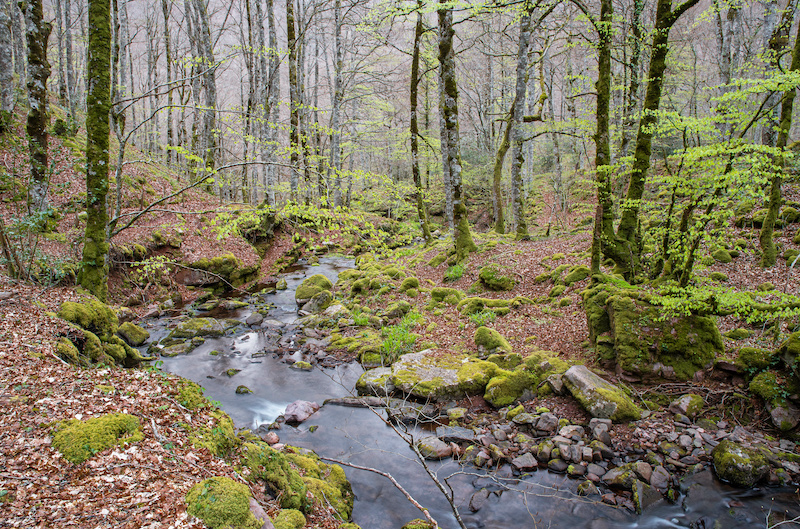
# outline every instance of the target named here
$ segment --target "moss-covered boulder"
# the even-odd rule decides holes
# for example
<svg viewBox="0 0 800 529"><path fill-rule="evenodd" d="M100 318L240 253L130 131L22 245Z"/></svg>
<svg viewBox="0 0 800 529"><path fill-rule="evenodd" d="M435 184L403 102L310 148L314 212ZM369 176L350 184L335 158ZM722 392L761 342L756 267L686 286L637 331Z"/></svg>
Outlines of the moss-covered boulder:
<svg viewBox="0 0 800 529"><path fill-rule="evenodd" d="M400 293L404 293L410 290L415 289L419 289L419 279L415 277L408 277L403 280L399 288Z"/></svg>
<svg viewBox="0 0 800 529"><path fill-rule="evenodd" d="M731 253L727 250L723 248L719 248L712 252L711 257L716 261L725 264L732 262L732 258Z"/></svg>
<svg viewBox="0 0 800 529"><path fill-rule="evenodd" d="M800 332L795 332L776 349L775 354L792 374L796 380L800 381Z"/></svg>
<svg viewBox="0 0 800 529"><path fill-rule="evenodd" d="M515 285L515 280L511 277L502 273L496 265L490 264L481 268L479 272L479 278L482 284L491 290L500 291L509 291L513 289Z"/></svg>
<svg viewBox="0 0 800 529"><path fill-rule="evenodd" d="M265 521L256 519L249 508L252 496L247 485L235 481L226 477L214 477L202 481L191 488L186 494L187 513L201 519L210 529L260 529Z"/></svg>
<svg viewBox="0 0 800 529"><path fill-rule="evenodd" d="M474 340L479 352L485 355L496 353L511 353L512 349L508 341L497 331L481 325L476 331L474 335Z"/></svg>
<svg viewBox="0 0 800 529"><path fill-rule="evenodd" d="M776 362L776 358L770 350L753 347L742 347L739 351L737 362L744 370L752 373L764 370Z"/></svg>
<svg viewBox="0 0 800 529"><path fill-rule="evenodd" d="M387 318L392 319L401 318L410 312L412 308L411 304L403 300L400 300L389 304L383 312L383 315Z"/></svg>
<svg viewBox="0 0 800 529"><path fill-rule="evenodd" d="M124 339L127 344L134 347L142 345L150 336L149 332L143 328L130 322L125 322L120 325L117 331L117 334Z"/></svg>
<svg viewBox="0 0 800 529"><path fill-rule="evenodd" d="M177 327L170 332L168 339L189 339L197 337L216 337L221 336L228 330L241 323L236 320L218 320L214 318L190 318L179 323Z"/></svg>
<svg viewBox="0 0 800 529"><path fill-rule="evenodd" d="M452 305L456 305L464 298L464 292L454 288L442 287L436 287L430 290L431 297L434 302L443 302Z"/></svg>
<svg viewBox="0 0 800 529"><path fill-rule="evenodd" d="M586 312L591 341L596 348L599 359L609 368L613 368L631 378L663 378L685 380L691 380L696 372L710 366L716 356L723 353L724 349L721 335L713 319L707 316L692 315L662 319L662 311L660 307L651 303L649 294L632 287L619 287L607 281L583 292L584 308Z"/></svg>
<svg viewBox="0 0 800 529"><path fill-rule="evenodd" d="M589 268L585 265L578 265L571 268L566 276L563 281L565 285L569 286L575 283L583 280L589 277L590 273Z"/></svg>
<svg viewBox="0 0 800 529"><path fill-rule="evenodd" d="M735 486L748 488L753 486L766 476L769 466L765 457L757 451L745 447L732 441L723 440L712 450L713 467L716 474L720 479Z"/></svg>
<svg viewBox="0 0 800 529"><path fill-rule="evenodd" d="M108 339L116 333L119 326L119 321L114 311L107 305L98 300L93 298L85 302L65 302L61 307L58 313L59 317L95 334L102 340Z"/></svg>
<svg viewBox="0 0 800 529"><path fill-rule="evenodd" d="M283 509L278 514L273 521L274 529L300 529L306 525L306 519L302 512L294 509Z"/></svg>
<svg viewBox="0 0 800 529"><path fill-rule="evenodd" d="M297 509L308 513L311 508L311 502L307 496L307 489L297 469L291 465L290 460L282 453L263 443L246 443L244 447L245 459L245 465L249 470L251 479L264 482L267 492L279 499L280 506L285 509Z"/></svg>
<svg viewBox="0 0 800 529"><path fill-rule="evenodd" d="M315 295L323 291L331 291L333 287L333 283L328 278L322 274L316 274L305 279L297 288L295 295L295 299L298 305L301 306L311 299Z"/></svg>
<svg viewBox="0 0 800 529"><path fill-rule="evenodd" d="M316 314L321 312L330 306L333 300L333 294L328 290L324 290L315 294L312 298L302 305L303 310L311 314Z"/></svg>
<svg viewBox="0 0 800 529"><path fill-rule="evenodd" d="M245 265L231 253L227 253L211 258L205 258L186 264L191 271L184 279L186 285L210 287L221 286L227 288L240 286L257 278L260 269L259 265Z"/></svg>
<svg viewBox="0 0 800 529"><path fill-rule="evenodd" d="M555 354L544 351L540 351L525 358L521 363L509 368L497 370L486 386L483 398L497 408L507 406L521 399L536 396L545 396L551 392L549 385L543 383L549 376L562 374L569 368L569 364L558 358Z"/></svg>
<svg viewBox="0 0 800 529"><path fill-rule="evenodd" d="M395 388L392 382L392 370L388 367L377 367L379 368L370 369L366 371L361 375L356 383L355 387L359 395L372 395L382 397L387 396L393 392Z"/></svg>
<svg viewBox="0 0 800 529"><path fill-rule="evenodd" d="M642 410L623 391L594 373L585 366L581 365L576 365L567 370L561 378L570 392L582 406L586 410L594 417L608 419L617 422L636 420L641 418Z"/></svg>
<svg viewBox="0 0 800 529"><path fill-rule="evenodd" d="M285 454L288 460L298 468L308 492L309 499L316 508L333 508L336 517L342 520L349 520L352 513L354 498L350 484L343 470L339 465L323 463L315 453L297 450L297 452Z"/></svg>
<svg viewBox="0 0 800 529"><path fill-rule="evenodd" d="M82 463L98 452L124 443L141 441L143 437L139 419L132 415L121 413L113 413L85 420L69 420L58 423L52 444L67 460L75 464Z"/></svg>
<svg viewBox="0 0 800 529"><path fill-rule="evenodd" d="M438 354L430 349L403 355L392 365L392 385L408 394L427 399L448 399L483 393L487 383L499 368L494 363L477 359L466 355L448 354Z"/></svg>

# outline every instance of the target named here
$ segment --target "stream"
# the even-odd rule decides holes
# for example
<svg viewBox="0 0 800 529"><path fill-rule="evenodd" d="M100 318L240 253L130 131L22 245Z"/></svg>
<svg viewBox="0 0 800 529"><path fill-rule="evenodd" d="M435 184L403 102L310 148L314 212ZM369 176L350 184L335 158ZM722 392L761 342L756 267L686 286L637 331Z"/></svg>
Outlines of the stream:
<svg viewBox="0 0 800 529"><path fill-rule="evenodd" d="M800 514L797 491L787 488L734 489L718 481L707 471L685 479L680 500L673 504L662 500L640 515L601 503L599 499L576 496L578 481L544 470L514 478L507 465L494 474L449 460L427 463L432 471L452 488L456 504L468 528L498 529L515 527L590 528L635 528L656 529L677 527L738 529L766 526L767 512ZM274 421L292 401L305 400L322 404L325 399L350 396L363 368L356 363L303 371L291 368L275 351L296 350L292 359L301 360L303 331L295 323L298 316L293 292L306 276L322 273L335 282L340 271L354 266L352 259L325 257L318 266L298 266L281 276L287 283L287 289L243 298L249 305L233 311L201 313L197 315L245 320L254 313L253 301L272 304L264 324L254 329L239 325L232 334L209 339L188 354L163 359L162 369L201 384L208 398L219 402L222 409L231 416L237 427L255 430ZM386 425L376 411L327 404L299 427L283 425L277 432L282 443L312 449L320 455L378 469L391 474L446 529L459 527L449 505L402 438ZM356 498L352 520L365 529L398 529L409 520L423 516L386 478L370 472L344 467ZM175 319L163 318L144 322L154 342L167 335ZM253 393L236 394L236 387L246 385ZM225 373L231 369L240 371L230 377Z"/></svg>

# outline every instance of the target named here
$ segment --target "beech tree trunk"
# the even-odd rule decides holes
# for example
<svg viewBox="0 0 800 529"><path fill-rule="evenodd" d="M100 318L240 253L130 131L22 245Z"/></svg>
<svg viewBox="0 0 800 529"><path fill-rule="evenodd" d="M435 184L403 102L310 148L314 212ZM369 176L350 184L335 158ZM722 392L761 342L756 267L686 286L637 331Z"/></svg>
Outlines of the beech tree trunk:
<svg viewBox="0 0 800 529"><path fill-rule="evenodd" d="M522 177L524 132L522 128L522 123L525 107L528 78L528 58L531 35L531 12L533 8L528 4L520 20L520 32L517 58L515 92L511 115L506 129L510 129L510 136L512 144L511 175L512 203L515 225L515 236L517 240L529 237L525 215L525 208Z"/></svg>
<svg viewBox="0 0 800 529"><path fill-rule="evenodd" d="M344 95L342 76L343 65L342 32L341 0L335 0L334 5L334 79L331 124L331 160L328 172L328 182L334 181L334 207L340 207L342 203L341 154L340 141L341 143L340 120L341 107ZM412 106L411 112L413 121L416 107ZM413 159L413 147L414 139L412 130L412 161ZM413 62L412 58L412 80L413 78Z"/></svg>
<svg viewBox="0 0 800 529"><path fill-rule="evenodd" d="M455 75L455 55L453 47L453 13L451 8L446 7L448 0L440 0L440 7L438 11L439 27L439 45L440 81L442 93L442 119L444 128L443 135L445 141L442 147L445 172L449 174L452 188L453 220L453 235L457 262L463 261L469 253L477 249L472 238L468 223L467 212L462 190L462 172L463 168L460 150L458 116L458 93Z"/></svg>
<svg viewBox="0 0 800 529"><path fill-rule="evenodd" d="M415 188L414 198L424 241L431 240L431 234L427 219L427 214L423 197L423 191L420 172L419 153L418 98L420 77L419 73L420 53L421 42L423 34L423 22L422 13L418 9L412 56L410 90L410 138L412 169L412 175ZM418 0L417 7L421 9L421 1Z"/></svg>
<svg viewBox="0 0 800 529"><path fill-rule="evenodd" d="M297 40L296 36L293 0L286 0L286 8L289 78L290 100L290 122L289 141L291 174L290 179L290 192L292 201L298 202L299 166L300 134L300 108L302 103L299 98L298 81Z"/></svg>
<svg viewBox="0 0 800 529"><path fill-rule="evenodd" d="M13 61L13 47L11 25L11 5L4 0L0 0L0 119L0 134L4 133L7 129L9 125L14 106Z"/></svg>
<svg viewBox="0 0 800 529"><path fill-rule="evenodd" d="M173 118L173 102L172 69L173 56L169 23L172 3L167 0L161 0L161 5L164 22L164 28L163 35L165 46L166 83L168 84L167 91L166 124L167 146L165 158L168 164L175 161L175 154L173 149L175 145Z"/></svg>
<svg viewBox="0 0 800 529"><path fill-rule="evenodd" d="M108 260L109 246L107 236L108 217L106 207L106 198L108 190L109 142L110 80L111 37L110 30L110 0L89 0L88 14L89 18L88 52L87 115L86 121L87 139L87 172L86 176L87 192L87 200L86 204L87 220L81 267L78 278L79 284L104 302L107 296Z"/></svg>
<svg viewBox="0 0 800 529"><path fill-rule="evenodd" d="M26 5L25 15L26 21L28 52L28 75L27 84L29 103L26 129L31 167L30 171L31 177L28 206L31 212L42 212L48 208L47 191L48 155L47 150L49 117L47 105L47 81L51 71L47 56L47 44L51 29L51 24L43 20L42 0L29 0Z"/></svg>

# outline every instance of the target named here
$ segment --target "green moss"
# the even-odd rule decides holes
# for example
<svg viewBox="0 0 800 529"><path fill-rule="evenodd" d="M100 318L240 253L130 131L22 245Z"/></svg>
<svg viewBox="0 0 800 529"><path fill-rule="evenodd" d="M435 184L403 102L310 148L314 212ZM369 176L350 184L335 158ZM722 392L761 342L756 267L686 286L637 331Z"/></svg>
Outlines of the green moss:
<svg viewBox="0 0 800 529"><path fill-rule="evenodd" d="M103 340L107 339L115 334L118 328L119 324L118 318L112 309L107 305L96 299L92 299L84 303L70 302L65 302L61 307L58 313L59 317L77 325L86 330L90 331Z"/></svg>
<svg viewBox="0 0 800 529"><path fill-rule="evenodd" d="M572 284L583 280L589 277L590 271L588 267L584 265L578 265L571 268L567 275L564 279L564 283L568 286Z"/></svg>
<svg viewBox="0 0 800 529"><path fill-rule="evenodd" d="M469 315L478 313L486 309L493 310L498 316L506 314L511 310L509 308L514 301L501 299L494 299L475 297L471 297L462 300L458 303L457 308L462 315Z"/></svg>
<svg viewBox="0 0 800 529"><path fill-rule="evenodd" d="M409 277L404 279L401 284L399 288L399 292L406 292L411 289L419 289L419 279L415 277Z"/></svg>
<svg viewBox="0 0 800 529"><path fill-rule="evenodd" d="M227 414L220 410L216 410L211 413L215 423L211 426L199 428L195 435L191 437L193 445L205 448L215 455L221 457L226 455L241 443L241 441L236 434L232 420Z"/></svg>
<svg viewBox="0 0 800 529"><path fill-rule="evenodd" d="M354 497L349 483L342 468L338 465L329 465L321 462L315 454L302 455L298 454L287 454L287 458L302 470L302 478L314 504L319 507L332 507L340 519L345 520L350 519L352 513Z"/></svg>
<svg viewBox="0 0 800 529"><path fill-rule="evenodd" d="M511 371L498 369L495 375L488 383L485 390L484 399L496 407L508 406L528 393L532 395L539 395L543 396L549 393L549 386L541 383L550 375L563 373L569 368L569 364L558 358L553 354L545 352L538 352L524 359L523 363L517 366Z"/></svg>
<svg viewBox="0 0 800 529"><path fill-rule="evenodd" d="M751 381L749 385L749 390L769 403L777 401L783 400L784 390L781 385L775 372L771 371L767 371L756 375Z"/></svg>
<svg viewBox="0 0 800 529"><path fill-rule="evenodd" d="M746 329L742 328L738 328L727 332L722 335L728 339L735 340L740 340L748 338L753 335L753 331Z"/></svg>
<svg viewBox="0 0 800 529"><path fill-rule="evenodd" d="M297 289L295 293L295 300L304 300L311 299L316 294L325 290L332 290L333 286L332 282L325 276L321 274L317 274L305 279Z"/></svg>
<svg viewBox="0 0 800 529"><path fill-rule="evenodd" d="M150 333L141 327L130 322L124 322L119 327L117 332L130 346L139 346L145 343L146 340L150 337Z"/></svg>
<svg viewBox="0 0 800 529"><path fill-rule="evenodd" d="M739 350L738 363L747 370L751 372L756 372L766 369L776 360L771 351L763 349L751 347L743 347Z"/></svg>
<svg viewBox="0 0 800 529"><path fill-rule="evenodd" d="M66 336L59 339L56 345L56 354L61 358L67 362L74 365L87 365L87 359L80 356L80 352L76 346Z"/></svg>
<svg viewBox="0 0 800 529"><path fill-rule="evenodd" d="M410 288L405 292L408 297L412 298L416 298L420 295L418 290L414 288Z"/></svg>
<svg viewBox="0 0 800 529"><path fill-rule="evenodd" d="M283 509L278 514L273 521L274 529L300 529L306 525L306 519L302 512L294 509Z"/></svg>
<svg viewBox="0 0 800 529"><path fill-rule="evenodd" d="M211 529L260 529L263 524L263 520L257 520L250 510L251 492L245 484L239 483L227 477L213 477L200 482L191 488L186 495L187 511L190 514L199 518Z"/></svg>
<svg viewBox="0 0 800 529"><path fill-rule="evenodd" d="M571 305L573 300L569 297L563 297L565 298L561 298L558 302L558 306L561 307L566 307Z"/></svg>
<svg viewBox="0 0 800 529"><path fill-rule="evenodd" d="M282 453L273 449L264 443L246 443L244 447L245 459L245 465L250 471L250 478L264 482L270 494L278 498L282 509L297 509L310 513L311 502L307 496L307 488L298 471L290 464L290 460Z"/></svg>
<svg viewBox="0 0 800 529"><path fill-rule="evenodd" d="M498 332L496 330L481 326L476 331L474 335L474 341L479 350L483 350L489 353L500 351L511 353L512 349L508 341Z"/></svg>
<svg viewBox="0 0 800 529"><path fill-rule="evenodd" d="M725 274L721 272L712 272L709 276L710 279L717 282L727 282L729 277Z"/></svg>
<svg viewBox="0 0 800 529"><path fill-rule="evenodd" d="M456 304L462 300L464 296L463 292L457 289L444 287L434 287L430 292L432 300L438 302L447 302L450 304ZM455 303L451 302L455 299Z"/></svg>
<svg viewBox="0 0 800 529"><path fill-rule="evenodd" d="M561 296L566 290L566 286L564 285L557 285L552 288L548 294L549 299L550 298L555 298Z"/></svg>
<svg viewBox="0 0 800 529"><path fill-rule="evenodd" d="M629 399L617 391L614 391L608 388L598 388L597 391L604 399L617 403L617 409L610 418L613 422L622 422L639 420L642 415L642 410Z"/></svg>
<svg viewBox="0 0 800 529"><path fill-rule="evenodd" d="M542 273L534 278L534 283L536 284L540 284L545 282L552 278L551 277L550 273Z"/></svg>
<svg viewBox="0 0 800 529"><path fill-rule="evenodd" d="M69 420L59 423L52 442L53 446L69 461L75 464L82 463L96 453L111 447L128 442L136 442L142 440L141 426L138 418L128 414L120 413L113 413L83 421L77 420Z"/></svg>
<svg viewBox="0 0 800 529"><path fill-rule="evenodd" d="M479 274L479 278L484 285L491 290L500 291L509 291L513 289L515 285L514 279L501 273L498 267L490 264L481 268Z"/></svg>
<svg viewBox="0 0 800 529"><path fill-rule="evenodd" d="M203 395L203 388L191 381L182 378L179 383L177 401L183 406L190 410L194 410L209 405L209 401Z"/></svg>
<svg viewBox="0 0 800 529"><path fill-rule="evenodd" d="M712 450L712 458L715 471L720 479L741 487L751 487L757 483L768 467L768 463L764 456L754 450L750 450L728 440L724 439Z"/></svg>
<svg viewBox="0 0 800 529"><path fill-rule="evenodd" d="M434 526L425 520L421 519L414 519L403 525L401 529L434 529Z"/></svg>
<svg viewBox="0 0 800 529"><path fill-rule="evenodd" d="M729 251L723 248L719 248L712 252L711 257L716 261L724 264L732 262L732 257Z"/></svg>

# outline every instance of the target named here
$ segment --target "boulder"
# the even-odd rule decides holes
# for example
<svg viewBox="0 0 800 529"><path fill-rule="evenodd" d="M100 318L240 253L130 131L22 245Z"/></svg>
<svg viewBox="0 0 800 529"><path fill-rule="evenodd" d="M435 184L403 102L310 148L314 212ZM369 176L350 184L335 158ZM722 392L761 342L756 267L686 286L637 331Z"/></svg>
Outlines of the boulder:
<svg viewBox="0 0 800 529"><path fill-rule="evenodd" d="M641 418L642 410L621 390L592 372L584 365L576 365L567 370L563 377L564 382L570 392L589 413L594 417L609 419L615 422L637 420Z"/></svg>
<svg viewBox="0 0 800 529"><path fill-rule="evenodd" d="M672 413L685 415L693 419L702 409L704 405L704 401L699 395L693 394L687 394L681 396L670 404L669 409Z"/></svg>
<svg viewBox="0 0 800 529"><path fill-rule="evenodd" d="M522 471L533 470L538 467L538 463L531 453L526 453L521 456L512 459L511 464L514 467L518 470Z"/></svg>
<svg viewBox="0 0 800 529"><path fill-rule="evenodd" d="M663 500L661 493L657 490L649 485L641 481L637 481L633 488L633 500L637 514L641 514L649 507Z"/></svg>
<svg viewBox="0 0 800 529"><path fill-rule="evenodd" d="M359 395L373 395L381 397L387 396L396 389L391 381L392 369L388 367L380 367L365 371L359 378L355 386Z"/></svg>
<svg viewBox="0 0 800 529"><path fill-rule="evenodd" d="M758 452L747 448L738 443L727 440L723 440L712 450L713 467L717 476L722 480L739 487L752 487L767 475L769 468L766 458Z"/></svg>
<svg viewBox="0 0 800 529"><path fill-rule="evenodd" d="M439 460L452 456L452 448L450 444L443 441L435 436L429 436L418 440L416 444L417 448L423 457L428 460Z"/></svg>
<svg viewBox="0 0 800 529"><path fill-rule="evenodd" d="M312 298L302 305L302 310L311 314L318 314L330 306L333 296L329 290L322 290L315 294Z"/></svg>
<svg viewBox="0 0 800 529"><path fill-rule="evenodd" d="M150 333L143 328L130 322L124 322L118 328L117 333L127 344L134 347L142 345L150 337Z"/></svg>
<svg viewBox="0 0 800 529"><path fill-rule="evenodd" d="M313 402L298 400L288 405L283 415L286 423L295 424L301 423L308 419L312 415L321 407L315 402Z"/></svg>
<svg viewBox="0 0 800 529"><path fill-rule="evenodd" d="M333 287L333 283L325 276L321 274L316 274L305 279L297 288L295 294L295 299L298 306L303 306L318 293L324 291L330 291Z"/></svg>
<svg viewBox="0 0 800 529"><path fill-rule="evenodd" d="M473 430L468 428L453 426L440 426L436 428L436 436L443 441L448 443L453 442L459 443L466 442L471 443L475 442L476 437Z"/></svg>
<svg viewBox="0 0 800 529"><path fill-rule="evenodd" d="M170 333L169 338L192 338L200 336L206 336L213 337L222 336L228 327L222 321L212 318L190 318L179 323L177 327Z"/></svg>
<svg viewBox="0 0 800 529"><path fill-rule="evenodd" d="M499 368L493 363L476 359L467 355L436 354L431 350L424 350L419 352L402 355L392 366L392 374L391 381L395 387L406 393L422 398L445 399L482 393L491 377Z"/></svg>
<svg viewBox="0 0 800 529"><path fill-rule="evenodd" d="M772 403L768 403L767 408L769 410L772 421L775 426L782 431L786 432L794 429L800 422L800 408L788 400L782 399Z"/></svg>

